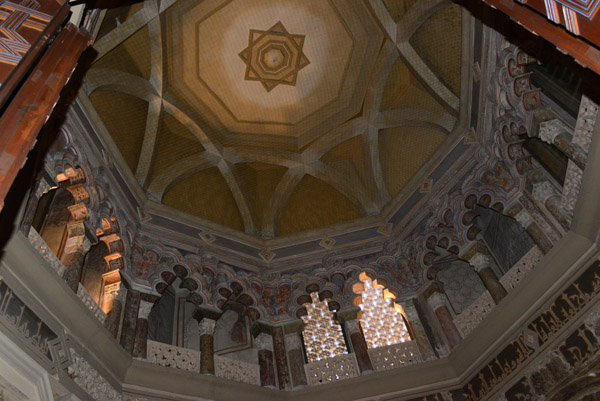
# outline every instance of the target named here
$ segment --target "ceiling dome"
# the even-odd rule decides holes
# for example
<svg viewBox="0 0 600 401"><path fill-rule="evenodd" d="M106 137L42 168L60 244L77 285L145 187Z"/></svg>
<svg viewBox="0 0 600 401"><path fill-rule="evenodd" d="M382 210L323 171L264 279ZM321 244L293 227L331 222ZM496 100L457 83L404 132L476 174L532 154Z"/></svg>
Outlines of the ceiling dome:
<svg viewBox="0 0 600 401"><path fill-rule="evenodd" d="M461 8L453 4L425 5L411 0L377 3L389 9L383 14L396 20L387 23L373 6L350 0L323 1L305 0L255 0L207 1L183 0L163 3L161 10L150 10L151 5L134 4L109 11L105 17L94 46L98 54L85 79L85 90L102 122L101 129L120 152L117 161L153 205L164 212L228 232L237 231L265 239L375 219L403 199L403 189L420 184L417 179L452 142L451 133L462 130L457 125L460 108L462 29Z"/></svg>

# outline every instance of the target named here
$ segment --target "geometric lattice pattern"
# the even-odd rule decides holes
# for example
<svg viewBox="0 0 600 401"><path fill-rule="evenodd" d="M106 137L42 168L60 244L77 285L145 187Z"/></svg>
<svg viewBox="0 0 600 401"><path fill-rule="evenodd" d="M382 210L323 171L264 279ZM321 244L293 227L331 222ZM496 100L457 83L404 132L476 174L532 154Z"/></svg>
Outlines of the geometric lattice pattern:
<svg viewBox="0 0 600 401"><path fill-rule="evenodd" d="M22 27L29 28L38 31L42 31L51 20L53 16L37 11L39 3L33 0L25 0L18 4L8 1L0 0L0 62L11 64L18 64L22 57L30 49L30 43L17 31Z"/></svg>
<svg viewBox="0 0 600 401"><path fill-rule="evenodd" d="M360 304L361 312L359 320L369 349L371 349L406 342L411 340L402 316L392 305L393 298L384 296L384 289L381 285L374 284L372 280L367 279L363 281L364 285L364 290L361 295L362 297L362 303Z"/></svg>
<svg viewBox="0 0 600 401"><path fill-rule="evenodd" d="M600 7L600 0L555 0L564 6L580 14L585 17L592 18L596 12Z"/></svg>
<svg viewBox="0 0 600 401"><path fill-rule="evenodd" d="M271 91L275 87L280 84L295 85L298 73L303 68L308 65L309 61L302 51L305 35L291 35L285 28L282 23L278 22L267 31L251 29L249 36L249 45L239 55L247 65L245 76L245 80L255 80L261 82L267 91Z"/></svg>
<svg viewBox="0 0 600 401"><path fill-rule="evenodd" d="M320 301L317 292L311 293L312 303L305 304L308 314L301 317L305 325L303 332L303 336L306 349L307 358L309 363L331 358L339 356L347 353L344 339L340 325L335 322L333 314L329 309L327 300Z"/></svg>

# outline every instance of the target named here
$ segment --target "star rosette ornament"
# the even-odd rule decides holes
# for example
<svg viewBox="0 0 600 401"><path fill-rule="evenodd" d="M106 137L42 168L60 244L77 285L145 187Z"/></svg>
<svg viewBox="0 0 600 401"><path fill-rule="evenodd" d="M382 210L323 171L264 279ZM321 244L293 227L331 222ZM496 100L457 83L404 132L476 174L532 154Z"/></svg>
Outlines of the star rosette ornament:
<svg viewBox="0 0 600 401"><path fill-rule="evenodd" d="M251 29L249 35L249 45L238 55L246 64L245 80L260 81L268 92L278 85L282 84L295 86L299 71L311 63L303 52L305 35L290 34L280 21L275 24L267 31Z"/></svg>

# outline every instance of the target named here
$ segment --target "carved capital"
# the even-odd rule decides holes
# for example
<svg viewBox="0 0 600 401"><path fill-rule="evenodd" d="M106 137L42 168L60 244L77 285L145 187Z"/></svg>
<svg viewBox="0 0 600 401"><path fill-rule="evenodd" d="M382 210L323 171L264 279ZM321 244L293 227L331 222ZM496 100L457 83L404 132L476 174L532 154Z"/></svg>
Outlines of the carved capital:
<svg viewBox="0 0 600 401"><path fill-rule="evenodd" d="M556 137L563 132L568 132L567 128L559 119L553 119L540 123L539 135L539 139L549 144L553 144Z"/></svg>
<svg viewBox="0 0 600 401"><path fill-rule="evenodd" d="M295 349L302 349L302 341L300 335L297 333L293 333L289 334L286 334L284 337L285 348L289 351Z"/></svg>
<svg viewBox="0 0 600 401"><path fill-rule="evenodd" d="M216 323L216 321L212 319L206 318L204 318L198 323L200 336L207 335L213 336Z"/></svg>
<svg viewBox="0 0 600 401"><path fill-rule="evenodd" d="M532 194L535 199L543 205L550 197L557 196L556 192L552 186L549 181L543 181L533 185L533 189Z"/></svg>
<svg viewBox="0 0 600 401"><path fill-rule="evenodd" d="M260 333L254 340L254 343L255 347L259 350L266 350L273 351L273 345L272 336L268 334L264 333Z"/></svg>
<svg viewBox="0 0 600 401"><path fill-rule="evenodd" d="M527 228L533 221L533 219L530 213L524 209L521 210L521 211L514 216L515 220L524 228L527 229Z"/></svg>
<svg viewBox="0 0 600 401"><path fill-rule="evenodd" d="M438 292L434 292L427 300L428 304L431 306L434 311L442 307L446 307L446 296L443 294Z"/></svg>
<svg viewBox="0 0 600 401"><path fill-rule="evenodd" d="M412 301L404 301L406 302L401 302L401 305L405 313L406 317L409 321L414 321L419 319L417 310Z"/></svg>
<svg viewBox="0 0 600 401"><path fill-rule="evenodd" d="M490 257L487 255L481 253L477 253L469 260L469 264L473 267L475 271L479 273L481 270L487 267L490 267Z"/></svg>
<svg viewBox="0 0 600 401"><path fill-rule="evenodd" d="M348 320L344 323L345 325L346 331L348 335L350 335L357 332L360 332L360 328L359 325L358 320Z"/></svg>
<svg viewBox="0 0 600 401"><path fill-rule="evenodd" d="M138 311L138 319L147 319L152 308L154 304L154 303L142 300L141 299Z"/></svg>

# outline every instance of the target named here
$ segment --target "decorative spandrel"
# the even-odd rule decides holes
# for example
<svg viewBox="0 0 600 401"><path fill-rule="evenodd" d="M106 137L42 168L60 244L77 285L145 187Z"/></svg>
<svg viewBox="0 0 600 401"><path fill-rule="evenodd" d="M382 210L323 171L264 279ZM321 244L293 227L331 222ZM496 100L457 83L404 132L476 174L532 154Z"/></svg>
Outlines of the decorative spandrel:
<svg viewBox="0 0 600 401"><path fill-rule="evenodd" d="M246 65L245 79L259 81L268 92L280 84L291 85L296 85L298 72L310 63L303 51L305 36L298 34L290 34L280 21L266 31L253 29L250 30L248 47L242 51L239 55Z"/></svg>
<svg viewBox="0 0 600 401"><path fill-rule="evenodd" d="M305 325L303 332L304 341L306 349L307 357L309 363L342 355L347 353L341 327L334 319L333 312L329 308L327 300L321 301L316 291L311 294L312 303L305 304L308 315L301 317Z"/></svg>

